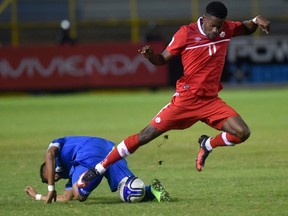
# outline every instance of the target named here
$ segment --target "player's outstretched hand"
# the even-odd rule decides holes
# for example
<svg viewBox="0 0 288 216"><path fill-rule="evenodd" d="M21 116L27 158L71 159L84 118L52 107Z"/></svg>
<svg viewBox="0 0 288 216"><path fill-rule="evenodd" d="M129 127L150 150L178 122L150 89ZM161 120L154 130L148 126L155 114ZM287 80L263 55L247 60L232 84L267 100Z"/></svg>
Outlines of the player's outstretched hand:
<svg viewBox="0 0 288 216"><path fill-rule="evenodd" d="M257 18L257 23L260 29L267 34L270 32L270 21L265 18L261 15L258 15Z"/></svg>
<svg viewBox="0 0 288 216"><path fill-rule="evenodd" d="M46 202L47 204L51 204L53 200L55 203L57 198L57 194L56 190L52 190L54 191L49 191L47 197Z"/></svg>
<svg viewBox="0 0 288 216"><path fill-rule="evenodd" d="M26 186L25 191L27 194L29 196L33 199L35 199L37 193L35 189L31 186Z"/></svg>
<svg viewBox="0 0 288 216"><path fill-rule="evenodd" d="M142 54L147 58L148 58L152 55L154 54L154 50L149 46L151 45L145 45L144 47L138 50L138 52Z"/></svg>

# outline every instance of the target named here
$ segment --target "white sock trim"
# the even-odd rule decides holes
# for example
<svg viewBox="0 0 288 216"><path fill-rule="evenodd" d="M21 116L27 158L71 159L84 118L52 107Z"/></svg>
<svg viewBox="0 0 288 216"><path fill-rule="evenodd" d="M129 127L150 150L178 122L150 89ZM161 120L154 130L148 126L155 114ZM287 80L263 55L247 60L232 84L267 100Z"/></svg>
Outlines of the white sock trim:
<svg viewBox="0 0 288 216"><path fill-rule="evenodd" d="M227 133L225 132L223 132L222 135L221 134L223 140L226 145L231 146L235 145L235 144L229 141L226 136Z"/></svg>
<svg viewBox="0 0 288 216"><path fill-rule="evenodd" d="M124 158L128 156L129 154L130 156L130 153L127 148L123 140L117 147L118 152L121 157Z"/></svg>
<svg viewBox="0 0 288 216"><path fill-rule="evenodd" d="M211 138L210 136L206 141L205 144L205 146L208 151L212 151L213 149L210 142Z"/></svg>
<svg viewBox="0 0 288 216"><path fill-rule="evenodd" d="M100 174L102 174L107 170L102 166L103 165L99 163L99 164L96 165L95 168Z"/></svg>

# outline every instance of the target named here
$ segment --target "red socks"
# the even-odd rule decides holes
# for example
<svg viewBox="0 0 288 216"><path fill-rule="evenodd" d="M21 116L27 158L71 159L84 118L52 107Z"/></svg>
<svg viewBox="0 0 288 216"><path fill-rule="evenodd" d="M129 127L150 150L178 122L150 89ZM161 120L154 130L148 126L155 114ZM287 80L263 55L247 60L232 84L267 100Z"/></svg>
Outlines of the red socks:
<svg viewBox="0 0 288 216"><path fill-rule="evenodd" d="M106 169L112 164L121 159L124 158L129 155L136 151L139 148L140 144L139 146L138 134L133 134L135 135L130 136L123 141L115 148L111 151L108 155L101 163L102 166Z"/></svg>
<svg viewBox="0 0 288 216"><path fill-rule="evenodd" d="M101 163L102 167L106 169L112 164L121 159L124 158L133 153L140 147L138 136L138 134L135 134L128 137L121 142L117 147L113 149ZM220 146L231 146L242 142L239 138L229 133L223 132L210 139L210 144L212 148L214 148Z"/></svg>
<svg viewBox="0 0 288 216"><path fill-rule="evenodd" d="M135 134L128 137L129 138L124 139L124 142L130 154L134 153L140 146L139 143L138 134Z"/></svg>
<svg viewBox="0 0 288 216"><path fill-rule="evenodd" d="M101 163L102 166L106 169L112 164L117 161L121 159L122 159L122 158L118 152L117 148L114 148L106 157Z"/></svg>
<svg viewBox="0 0 288 216"><path fill-rule="evenodd" d="M210 143L212 148L214 148L218 146L234 145L242 142L239 138L229 133L224 132L217 135L213 138L211 138Z"/></svg>

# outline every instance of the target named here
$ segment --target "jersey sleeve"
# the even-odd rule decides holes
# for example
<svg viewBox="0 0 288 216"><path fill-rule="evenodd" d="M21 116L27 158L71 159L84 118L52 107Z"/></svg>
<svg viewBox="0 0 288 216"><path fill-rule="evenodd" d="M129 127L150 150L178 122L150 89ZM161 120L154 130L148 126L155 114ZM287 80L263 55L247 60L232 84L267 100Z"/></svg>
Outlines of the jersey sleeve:
<svg viewBox="0 0 288 216"><path fill-rule="evenodd" d="M186 26L182 26L174 35L171 41L168 45L166 49L173 55L177 55L181 52L183 48L186 44L187 34L187 28Z"/></svg>
<svg viewBox="0 0 288 216"><path fill-rule="evenodd" d="M49 145L47 150L52 147L57 147L59 150L60 151L62 147L63 142L63 138L59 138L54 140L49 144Z"/></svg>
<svg viewBox="0 0 288 216"><path fill-rule="evenodd" d="M242 35L244 32L244 24L243 26L242 22L238 21L227 21L227 23L232 32L232 37L239 36L237 35Z"/></svg>

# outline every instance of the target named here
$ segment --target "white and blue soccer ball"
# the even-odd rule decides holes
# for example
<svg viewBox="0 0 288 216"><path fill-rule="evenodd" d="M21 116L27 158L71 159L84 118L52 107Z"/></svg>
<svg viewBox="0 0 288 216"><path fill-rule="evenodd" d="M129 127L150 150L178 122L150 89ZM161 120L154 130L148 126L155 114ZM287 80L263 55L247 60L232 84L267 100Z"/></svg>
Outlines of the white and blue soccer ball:
<svg viewBox="0 0 288 216"><path fill-rule="evenodd" d="M119 187L120 199L124 202L132 203L139 202L144 198L146 188L144 183L140 178L133 176L129 177L126 177L120 182Z"/></svg>

